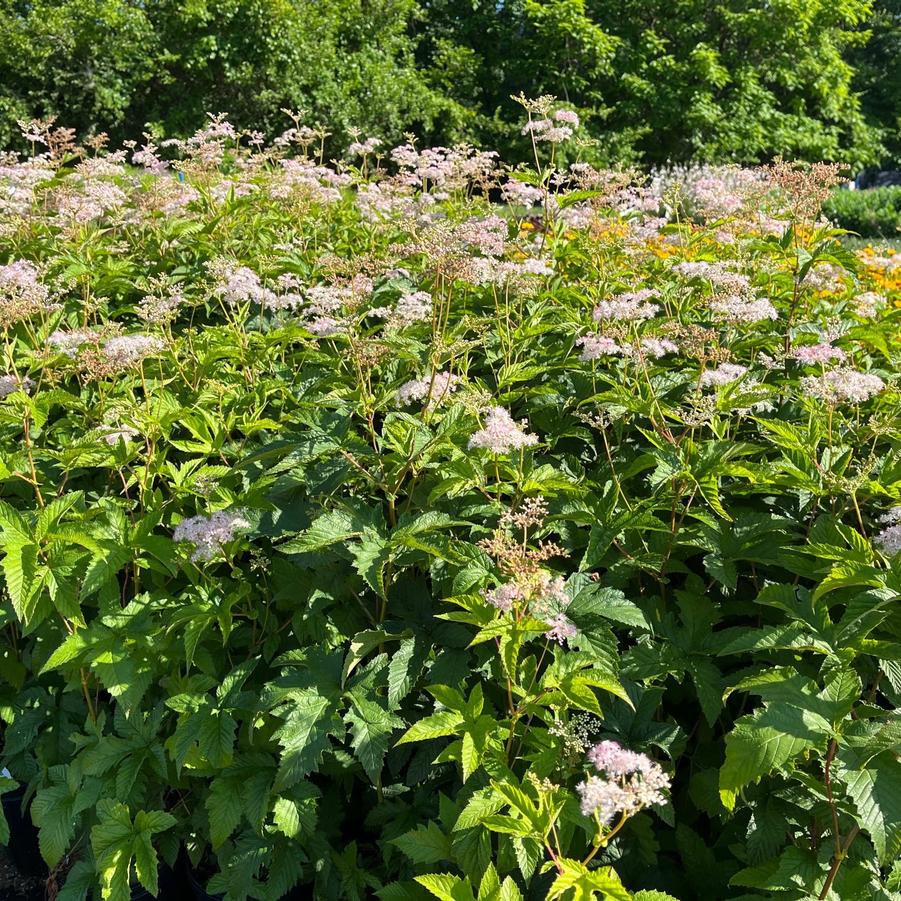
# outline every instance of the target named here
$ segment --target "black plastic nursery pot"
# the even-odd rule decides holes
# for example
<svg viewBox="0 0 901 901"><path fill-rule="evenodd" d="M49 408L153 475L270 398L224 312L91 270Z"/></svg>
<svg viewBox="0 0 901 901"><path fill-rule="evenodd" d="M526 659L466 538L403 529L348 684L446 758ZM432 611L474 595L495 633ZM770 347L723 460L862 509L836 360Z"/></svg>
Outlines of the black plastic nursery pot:
<svg viewBox="0 0 901 901"><path fill-rule="evenodd" d="M189 863L186 862L183 871L186 875L188 883L189 891L186 895L186 897L195 901L222 901L223 894L211 894L207 892L204 886L207 879L191 868Z"/></svg>
<svg viewBox="0 0 901 901"><path fill-rule="evenodd" d="M24 787L2 796L3 809L10 831L8 851L16 867L23 875L35 877L47 877L48 869L41 855L38 842L38 831L31 821L26 810L23 814L22 806L25 795Z"/></svg>

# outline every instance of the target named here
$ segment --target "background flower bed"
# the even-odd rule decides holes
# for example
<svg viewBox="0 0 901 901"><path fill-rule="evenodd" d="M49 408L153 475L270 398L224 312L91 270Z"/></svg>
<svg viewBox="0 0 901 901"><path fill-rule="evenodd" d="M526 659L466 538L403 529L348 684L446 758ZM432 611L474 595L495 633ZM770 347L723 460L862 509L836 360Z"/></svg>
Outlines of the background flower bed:
<svg viewBox="0 0 901 901"><path fill-rule="evenodd" d="M402 146L380 159L377 143L358 141L343 164L326 167L317 156L321 135L297 125L267 150L220 119L168 152L180 161L170 167L154 147L77 151L64 131L34 130L41 157L3 160L1 299L6 374L2 375L3 762L5 791L22 787L60 898L128 898L132 879L156 892L158 862L187 857L227 899L280 898L298 883L320 898L770 898L892 899L901 896L901 764L898 760L899 610L898 253L846 250L819 211L838 175L834 166L683 170L640 184L631 174L575 165L558 175L554 157L579 129L578 117L546 100L526 104L537 169L506 173L492 153Z"/></svg>

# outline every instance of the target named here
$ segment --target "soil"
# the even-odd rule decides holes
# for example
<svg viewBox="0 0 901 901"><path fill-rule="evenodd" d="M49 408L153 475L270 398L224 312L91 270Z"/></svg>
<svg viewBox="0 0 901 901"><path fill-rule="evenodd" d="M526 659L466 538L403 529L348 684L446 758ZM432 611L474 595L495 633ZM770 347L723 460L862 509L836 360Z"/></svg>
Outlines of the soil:
<svg viewBox="0 0 901 901"><path fill-rule="evenodd" d="M40 878L26 876L20 873L11 859L7 850L0 845L0 901L45 901L44 881Z"/></svg>

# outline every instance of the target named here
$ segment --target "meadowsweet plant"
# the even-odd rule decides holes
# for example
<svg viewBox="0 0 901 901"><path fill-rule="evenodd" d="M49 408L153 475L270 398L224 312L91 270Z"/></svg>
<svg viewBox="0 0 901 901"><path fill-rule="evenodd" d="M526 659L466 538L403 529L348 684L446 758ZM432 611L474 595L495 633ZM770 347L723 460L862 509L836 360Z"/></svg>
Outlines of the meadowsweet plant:
<svg viewBox="0 0 901 901"><path fill-rule="evenodd" d="M360 133L337 162L323 158L326 129L294 119L280 136L238 131L220 114L192 138L109 149L102 141L83 148L51 123L22 123L33 151L0 167L0 694L0 789L37 829L51 897L118 901L193 875L226 901L285 898L475 901L760 899L844 901L901 899L901 604L900 255L890 247L851 253L819 209L839 175L835 167L693 168L653 174L597 170L579 161L579 112L546 96L522 105L535 168L510 170L495 154L472 147L389 146Z"/></svg>

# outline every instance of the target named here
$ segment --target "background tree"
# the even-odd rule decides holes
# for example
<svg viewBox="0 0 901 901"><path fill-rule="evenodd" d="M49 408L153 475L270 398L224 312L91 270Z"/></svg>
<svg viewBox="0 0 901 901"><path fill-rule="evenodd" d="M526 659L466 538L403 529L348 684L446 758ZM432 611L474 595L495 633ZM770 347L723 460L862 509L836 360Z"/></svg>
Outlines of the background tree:
<svg viewBox="0 0 901 901"><path fill-rule="evenodd" d="M843 0L338 0L328 3L300 0L0 0L0 141L5 147L17 138L16 119L55 114L82 135L108 130L114 141L139 137L148 123L161 135L182 135L202 125L206 112L227 112L238 126L276 132L287 124L282 108L304 109L307 123L327 122L334 133L331 151L341 150L354 126L391 144L412 130L426 142L447 144L466 139L500 150L508 159L527 158L529 147L519 132L521 110L510 95L552 93L581 112L591 144L581 155L596 162L657 163L688 160L756 162L777 156L848 161L857 167L899 155L898 118L901 111L901 0Z"/></svg>
<svg viewBox="0 0 901 901"><path fill-rule="evenodd" d="M719 3L702 0L513 0L498 4L495 0L426 0L429 17L427 40L453 41L473 52L479 61L480 104L494 122L511 123L497 131L508 136L518 110L508 99L511 92L553 93L575 104L584 114L601 159L633 159L651 163L690 159L752 162L778 155L814 159L846 160L858 165L881 155L876 128L864 118L849 55L867 42L871 0L731 0ZM897 57L882 64L897 67Z"/></svg>
<svg viewBox="0 0 901 901"><path fill-rule="evenodd" d="M57 114L60 124L75 128L81 134L121 128L132 115L136 98L163 64L157 36L142 6L117 0L28 0L0 0L0 146L7 147L18 138L17 119Z"/></svg>
<svg viewBox="0 0 901 901"><path fill-rule="evenodd" d="M887 151L886 162L901 169L901 0L875 0L872 16L867 24L873 36L866 45L856 47L849 60L856 70L855 87L862 95L862 109L869 118L883 129L882 139Z"/></svg>

